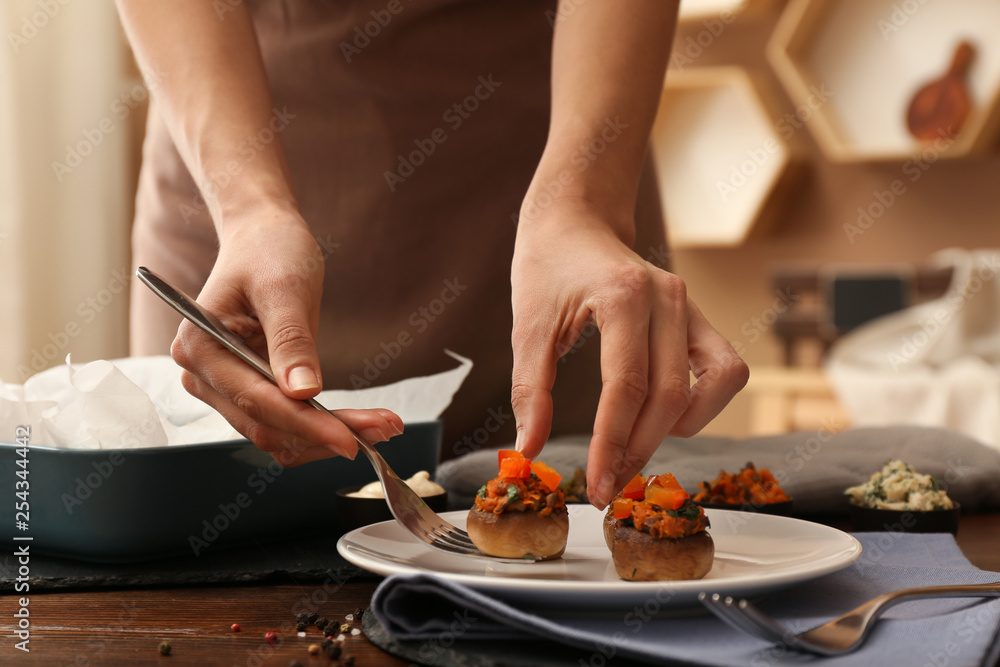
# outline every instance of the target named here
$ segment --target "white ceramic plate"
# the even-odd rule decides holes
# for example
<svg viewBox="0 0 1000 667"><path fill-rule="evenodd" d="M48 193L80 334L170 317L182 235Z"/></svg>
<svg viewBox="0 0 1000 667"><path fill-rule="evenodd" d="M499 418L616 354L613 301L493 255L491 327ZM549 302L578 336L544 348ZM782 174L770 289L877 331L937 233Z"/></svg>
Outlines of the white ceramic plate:
<svg viewBox="0 0 1000 667"><path fill-rule="evenodd" d="M571 505L568 543L563 559L529 564L509 564L448 554L425 546L394 521L365 526L343 535L338 542L338 552L351 563L378 574L431 573L498 597L536 608L572 608L600 612L640 606L648 613L696 604L699 592L751 597L818 577L845 568L859 557L863 548L853 536L823 525L791 518L723 510L707 510L716 551L714 566L703 580L676 582L627 582L617 577L602 532L603 513L588 505ZM467 511L447 512L441 516L460 528L465 526Z"/></svg>

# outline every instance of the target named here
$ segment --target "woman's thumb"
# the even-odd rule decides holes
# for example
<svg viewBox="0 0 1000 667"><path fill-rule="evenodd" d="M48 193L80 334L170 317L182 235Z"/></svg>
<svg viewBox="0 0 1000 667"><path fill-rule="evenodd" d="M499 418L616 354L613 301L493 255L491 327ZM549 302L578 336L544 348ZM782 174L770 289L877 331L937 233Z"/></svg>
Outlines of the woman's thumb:
<svg viewBox="0 0 1000 667"><path fill-rule="evenodd" d="M291 308L270 311L266 316L258 313L267 342L270 364L279 386L286 395L300 399L314 396L319 393L322 384L319 361L312 329L308 324L308 316L306 312L297 312Z"/></svg>

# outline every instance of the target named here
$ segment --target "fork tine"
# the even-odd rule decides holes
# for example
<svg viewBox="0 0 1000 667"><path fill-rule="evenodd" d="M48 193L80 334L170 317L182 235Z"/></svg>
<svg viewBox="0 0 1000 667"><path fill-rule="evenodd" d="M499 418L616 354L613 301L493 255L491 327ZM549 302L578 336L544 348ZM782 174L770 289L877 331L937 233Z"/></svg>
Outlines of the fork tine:
<svg viewBox="0 0 1000 667"><path fill-rule="evenodd" d="M456 538L449 534L446 538L444 537L439 538L436 542L430 545L457 553L485 558L496 561L510 563L516 563L535 562L542 559L534 557L511 558L491 556L480 551L476 545L468 538L466 533L446 522L443 523L456 533L461 533L463 537ZM443 545L447 545L453 548L447 548Z"/></svg>
<svg viewBox="0 0 1000 667"><path fill-rule="evenodd" d="M778 624L747 600L739 600L737 608L748 621L764 632L772 633L772 638L774 642L816 653L829 654L829 651L803 638Z"/></svg>
<svg viewBox="0 0 1000 667"><path fill-rule="evenodd" d="M729 608L737 615L747 623L758 630L758 635L776 643L783 643L791 645L796 644L794 634L790 631L776 623L757 609L754 605L744 599L736 601L730 598Z"/></svg>
<svg viewBox="0 0 1000 667"><path fill-rule="evenodd" d="M449 543L445 543L438 541L430 542L430 545L442 550L457 554L479 556L484 555L479 550L474 547L470 548L466 547L458 546Z"/></svg>
<svg viewBox="0 0 1000 667"><path fill-rule="evenodd" d="M820 645L798 635L778 624L746 599L735 600L730 597L722 598L717 594L710 596L702 592L698 598L710 611L733 628L769 642L820 655L836 655L844 651Z"/></svg>
<svg viewBox="0 0 1000 667"><path fill-rule="evenodd" d="M451 537L443 526L430 526L418 523L414 524L406 523L404 525L415 537L433 547L444 549L456 553L474 553L479 551L471 541L465 542Z"/></svg>
<svg viewBox="0 0 1000 667"><path fill-rule="evenodd" d="M706 608L718 618L731 627L737 630L757 637L766 641L772 641L772 637L762 635L757 626L748 622L747 618L732 606L733 600L730 596L724 599L718 594L709 595L705 593L699 593L699 599Z"/></svg>
<svg viewBox="0 0 1000 667"><path fill-rule="evenodd" d="M448 544L437 542L429 542L428 544L434 548L459 555L479 558L496 562L514 564L520 564L533 563L542 559L537 558L512 558L493 556L485 554L477 549L474 545L470 548L462 547L458 547Z"/></svg>
<svg viewBox="0 0 1000 667"><path fill-rule="evenodd" d="M482 553L469 537L466 531L458 528L435 513L425 506L419 508L416 512L420 520L416 523L408 522L402 523L414 535L432 547L460 555L477 557L505 563L524 563L537 562L540 558L508 558L492 556Z"/></svg>
<svg viewBox="0 0 1000 667"><path fill-rule="evenodd" d="M472 548L476 548L466 532L458 528L435 513L426 505L417 509L417 513L424 524L421 528L425 529L429 534L460 546Z"/></svg>
<svg viewBox="0 0 1000 667"><path fill-rule="evenodd" d="M428 511L417 511L416 521L396 519L413 534L422 540L433 545L437 542L450 543L457 547L470 548L475 548L470 539L454 534L455 527L428 508Z"/></svg>
<svg viewBox="0 0 1000 667"><path fill-rule="evenodd" d="M475 545L471 540L453 536L449 531L434 531L429 533L438 541L453 545L457 547L476 549Z"/></svg>

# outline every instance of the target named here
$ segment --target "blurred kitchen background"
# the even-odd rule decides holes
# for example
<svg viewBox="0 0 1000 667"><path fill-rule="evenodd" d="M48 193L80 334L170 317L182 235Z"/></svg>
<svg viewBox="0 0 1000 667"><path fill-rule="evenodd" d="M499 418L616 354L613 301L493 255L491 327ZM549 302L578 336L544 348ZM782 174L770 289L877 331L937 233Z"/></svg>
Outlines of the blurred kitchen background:
<svg viewBox="0 0 1000 667"><path fill-rule="evenodd" d="M668 263L687 281L691 297L752 366L751 384L706 432L740 436L798 429L829 431L846 427L856 420L836 396L822 365L830 343L875 315L944 296L954 270L934 254L949 248L986 251L986 264L1000 252L1000 156L996 153L1000 113L1000 2L983 0L685 0L654 140L672 248L636 248L649 261ZM13 384L72 355L75 362L126 356L130 223L148 96L161 73L136 71L112 2L69 0L4 0L0 16L0 172L0 294L0 379ZM959 61L941 88L946 103L908 129L906 112L919 88L947 73L963 39L972 47L967 69ZM991 289L978 289L960 302L965 312L974 298L995 344L1000 333L989 326ZM968 88L969 109L963 120L961 95L953 86ZM899 333L900 345L929 346ZM976 354L997 359L997 345ZM913 136L931 125L930 139Z"/></svg>

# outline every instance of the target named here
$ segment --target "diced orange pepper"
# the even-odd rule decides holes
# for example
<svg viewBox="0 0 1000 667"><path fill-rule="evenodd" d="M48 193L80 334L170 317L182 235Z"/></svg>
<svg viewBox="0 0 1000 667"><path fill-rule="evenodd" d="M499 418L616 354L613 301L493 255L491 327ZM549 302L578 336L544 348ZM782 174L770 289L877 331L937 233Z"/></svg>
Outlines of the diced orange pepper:
<svg viewBox="0 0 1000 667"><path fill-rule="evenodd" d="M514 459L523 460L525 457L519 451L515 450L498 450L498 467L500 467L505 459Z"/></svg>
<svg viewBox="0 0 1000 667"><path fill-rule="evenodd" d="M653 485L655 486L647 486L645 490L645 500L666 509L674 510L680 508L689 496L683 489L670 489Z"/></svg>
<svg viewBox="0 0 1000 667"><path fill-rule="evenodd" d="M550 491L555 491L559 486L562 476L552 468L543 462L535 461L530 463L530 469Z"/></svg>
<svg viewBox="0 0 1000 667"><path fill-rule="evenodd" d="M669 473L657 476L657 483L660 487L670 489L681 489L683 488L672 473Z"/></svg>
<svg viewBox="0 0 1000 667"><path fill-rule="evenodd" d="M637 500L642 500L644 497L644 486L646 482L644 477L637 473L624 488L622 492L625 498Z"/></svg>
<svg viewBox="0 0 1000 667"><path fill-rule="evenodd" d="M613 501L613 515L614 519L618 520L627 518L631 516L634 502L632 499L626 498L615 498Z"/></svg>
<svg viewBox="0 0 1000 667"><path fill-rule="evenodd" d="M530 477L531 471L531 461L522 457L520 459L509 457L500 461L500 465L499 476L503 478L518 478L522 479Z"/></svg>

